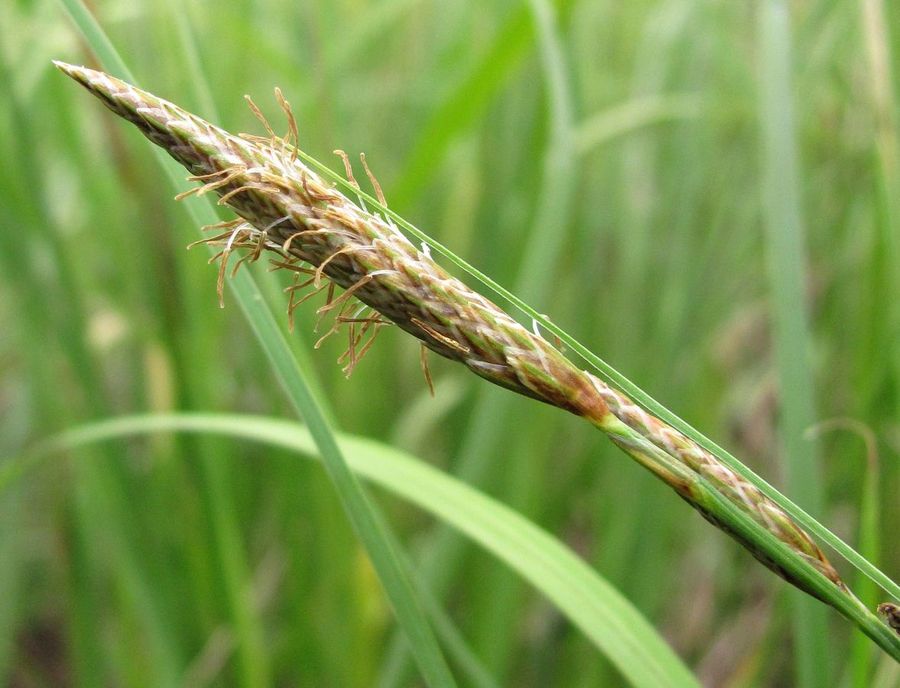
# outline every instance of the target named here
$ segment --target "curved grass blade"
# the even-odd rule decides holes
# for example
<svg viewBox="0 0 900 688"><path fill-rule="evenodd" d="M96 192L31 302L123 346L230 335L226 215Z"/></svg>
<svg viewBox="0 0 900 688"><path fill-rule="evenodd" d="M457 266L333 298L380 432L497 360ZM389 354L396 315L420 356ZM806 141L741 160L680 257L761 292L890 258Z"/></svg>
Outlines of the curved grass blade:
<svg viewBox="0 0 900 688"><path fill-rule="evenodd" d="M567 547L517 513L480 492L405 453L371 440L340 434L336 439L354 472L426 510L475 541L503 561L544 594L603 652L633 686L652 688L697 688L696 678L633 605ZM0 474L0 493L54 453L101 441L134 435L174 431L225 435L297 451L304 456L320 458L311 430L294 422L254 416L218 414L169 414L123 417L80 427L48 440L23 459L4 462Z"/></svg>
<svg viewBox="0 0 900 688"><path fill-rule="evenodd" d="M576 131L576 148L580 156L584 156L611 140L652 125L672 121L685 120L699 117L703 111L704 101L699 95L690 93L676 93L663 95L658 94L639 97L611 107L595 114L579 124Z"/></svg>

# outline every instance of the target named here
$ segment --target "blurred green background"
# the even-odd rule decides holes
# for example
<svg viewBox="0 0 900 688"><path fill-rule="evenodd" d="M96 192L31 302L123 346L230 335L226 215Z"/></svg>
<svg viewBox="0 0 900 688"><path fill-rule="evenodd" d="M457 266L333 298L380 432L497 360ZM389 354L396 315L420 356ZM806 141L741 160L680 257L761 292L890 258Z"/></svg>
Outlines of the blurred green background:
<svg viewBox="0 0 900 688"><path fill-rule="evenodd" d="M339 169L331 150L365 151L392 208L514 292L777 485L890 574L900 570L898 383L900 379L900 166L896 106L900 53L900 6L880 0L630 0L557 0L553 3L562 61L547 69L529 3L512 1L342 0L198 2L98 0L90 6L143 87L237 132L260 129L241 98L246 92L280 123L271 88L278 84L293 104L303 149ZM22 477L0 497L0 683L12 686L158 685L140 622L143 604L158 610L188 685L239 685L228 586L252 591L252 616L265 638L267 673L277 686L390 686L395 627L380 587L320 466L280 451L221 439L169 436L101 445L54 459ZM50 66L51 58L97 66L60 4L40 0L4 0L0 12L0 453L11 458L58 430L120 414L184 410L293 415L233 298L220 311L207 253L183 249L198 236L155 165L148 143ZM314 352L311 307L298 310L292 346L309 365L340 429L405 449L495 496L569 544L639 607L707 686L791 686L796 644L786 586L582 422L494 388L446 362L431 359L437 394L432 400L421 377L417 344L387 329L348 382L334 362L345 346L335 339ZM453 539L426 571L473 651L501 686L598 686L622 684L604 658L548 602L483 551ZM852 675L850 661L871 651L830 611L816 627L830 645L829 685L897 685L897 672L882 663ZM433 547L442 525L394 498L372 491L415 562ZM278 312L287 302L262 262L251 268ZM817 442L803 435L815 422L831 419ZM412 669L392 685L420 685Z"/></svg>

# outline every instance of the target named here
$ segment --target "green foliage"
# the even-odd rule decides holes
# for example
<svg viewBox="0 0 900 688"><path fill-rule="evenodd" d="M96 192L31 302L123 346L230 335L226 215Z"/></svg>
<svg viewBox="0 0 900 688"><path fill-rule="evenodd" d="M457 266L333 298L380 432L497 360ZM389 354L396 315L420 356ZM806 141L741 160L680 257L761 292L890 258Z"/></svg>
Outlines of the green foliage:
<svg viewBox="0 0 900 688"><path fill-rule="evenodd" d="M778 485L807 420L789 422L770 342L770 314L808 314L808 328L787 342L803 355L815 419L851 418L864 423L878 443L880 483L867 477L861 444L847 433L828 433L798 479L822 484L820 504L789 483L801 507L853 543L864 529L857 565L887 588L900 563L889 536L900 524L896 439L899 305L895 298L898 159L896 138L897 10L879 0L806 2L791 14L790 89L763 78L764 26L747 5L690 1L556 2L556 28L547 33L526 3L424 3L411 0L154 4L112 0L96 4L99 18L142 86L236 130L257 131L240 98L246 91L273 113L264 96L278 83L292 101L306 150L324 160L333 148L365 149L394 209L568 331ZM394 618L331 483L315 465L299 464L290 453L211 438L159 437L147 443L99 445L21 476L0 506L0 669L23 684L158 685L187 679L193 685L271 682L349 686L407 680L384 664ZM49 58L91 62L71 23L54 2L25 0L0 5L0 206L0 455L14 455L54 432L114 414L222 410L288 417L295 412L268 360L236 307L217 309L213 273L200 251L183 251L197 230L172 201L145 142L115 123L50 69ZM388 331L346 383L333 363L339 344L311 353L312 310L301 309L292 335L281 318L273 322L318 398L332 401L323 414L346 431L411 451L468 480L574 547L664 634L705 684L770 685L793 670L795 650L831 642L830 683L890 685L892 669L829 613L795 636L795 608L781 600L782 584L577 420L491 390L443 362L432 362L439 399L428 400L412 343ZM622 680L602 653L540 596L462 540L429 565L438 526L401 501L377 499L417 572L440 571L429 583L452 620L429 613L460 681L466 651L501 685L613 685ZM793 107L794 201L805 221L804 263L784 260L790 284L770 278L764 266L778 216L763 195L763 132ZM280 277L255 268L260 296L276 314L286 306ZM470 647L451 655L447 638L456 632ZM859 494L881 511L860 520ZM570 114L560 118L560 98L571 99Z"/></svg>

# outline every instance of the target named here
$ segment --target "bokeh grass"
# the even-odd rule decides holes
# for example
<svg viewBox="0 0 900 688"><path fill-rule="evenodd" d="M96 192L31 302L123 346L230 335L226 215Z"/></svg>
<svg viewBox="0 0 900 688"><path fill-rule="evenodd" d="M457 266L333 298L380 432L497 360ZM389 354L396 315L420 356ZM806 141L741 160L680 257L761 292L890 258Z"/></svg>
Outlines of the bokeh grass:
<svg viewBox="0 0 900 688"><path fill-rule="evenodd" d="M257 127L240 96L247 91L263 104L275 83L292 99L305 149L324 160L335 147L366 151L394 208L577 336L685 418L730 448L853 544L858 542L860 493L878 489L880 552L868 552L889 574L900 569L900 552L889 546L900 521L897 451L897 264L896 9L875 0L819 0L790 7L790 89L774 92L761 67L766 29L750 4L688 1L556 2L561 73L548 80L547 51L526 3L328 2L96 3L96 13L144 87L241 131ZM233 685L242 676L240 659L222 635L234 618L234 575L254 590L249 633L262 633L268 676L286 685L367 685L415 680L389 662L393 622L379 587L324 473L281 452L210 439L171 438L99 447L30 475L4 503L0 531L0 666L17 684L140 685L190 666L195 684ZM10 456L53 432L113 414L194 409L290 416L290 407L237 308L217 309L213 273L201 252L182 249L195 235L158 175L148 147L53 73L48 59L91 60L57 3L32 0L0 6L0 126L2 230L0 234L0 450ZM830 612L799 631L780 582L574 419L494 391L435 360L438 401L428 400L412 343L387 332L348 383L334 364L340 344L310 354L311 313L305 312L290 339L295 354L311 366L341 428L401 447L471 481L571 544L650 618L707 684L791 685L798 656L828 637L834 659L825 680L867 685L872 673L850 670L851 632ZM440 551L431 581L475 655L502 685L607 685L621 681L593 645L502 565L462 541L443 546L440 526L417 510L379 494L379 503L416 563ZM774 360L779 306L808 316L808 330L790 341L807 359L813 420L840 417L862 421L877 440L881 483L867 482L864 447L849 433L826 434L804 469L822 486L821 503L782 480L806 420L789 422L782 368ZM764 126L794 139L798 155L793 181L805 231L793 285L770 279L765 260L774 213L764 191ZM559 97L571 99L571 141L560 143ZM281 308L275 277L255 270L266 298ZM793 113L792 124L765 119L771 99Z"/></svg>

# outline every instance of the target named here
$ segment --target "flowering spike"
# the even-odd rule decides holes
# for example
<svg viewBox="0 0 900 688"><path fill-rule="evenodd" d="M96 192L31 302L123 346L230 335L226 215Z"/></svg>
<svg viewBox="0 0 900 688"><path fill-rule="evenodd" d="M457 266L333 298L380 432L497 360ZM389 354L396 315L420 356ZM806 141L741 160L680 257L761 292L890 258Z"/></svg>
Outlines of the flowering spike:
<svg viewBox="0 0 900 688"><path fill-rule="evenodd" d="M250 248L254 261L264 247L281 255L274 266L313 276L305 282L290 288L289 314L312 294L299 298L296 293L311 283L314 294L324 289L323 278L329 278L328 297L318 316L336 314L325 339L341 325L349 327L349 348L342 358L349 373L370 346L380 326L392 321L435 353L461 363L490 382L581 416L608 434L617 445L666 482L705 517L743 544L764 564L810 594L822 596L796 576L797 562L811 566L842 592L851 595L816 543L774 502L704 449L594 376L578 368L535 330L526 329L508 314L439 267L426 249L418 250L393 224L351 201L297 158L295 145L276 136L251 100L251 107L265 125L270 138L248 135L235 136L168 102L103 73L57 62L57 66L189 169L202 186L195 193L214 191L247 224L237 224L225 243L224 260L233 248ZM761 548L729 511L719 506L721 498L790 548L795 557L788 562ZM380 315L363 319L346 315L351 295ZM289 137L296 144L297 132L286 100L278 98L291 123ZM346 154L336 151L344 160L349 181L355 184ZM380 188L363 160L364 167L381 199ZM336 299L332 298L335 283L346 291ZM362 338L370 328L373 335L362 345ZM431 387L423 352L423 369ZM223 234L209 241L222 244Z"/></svg>

